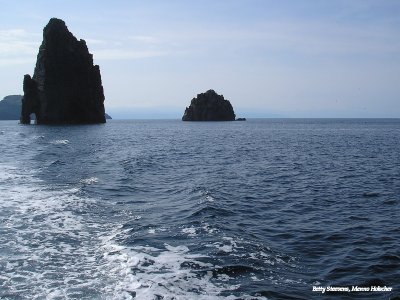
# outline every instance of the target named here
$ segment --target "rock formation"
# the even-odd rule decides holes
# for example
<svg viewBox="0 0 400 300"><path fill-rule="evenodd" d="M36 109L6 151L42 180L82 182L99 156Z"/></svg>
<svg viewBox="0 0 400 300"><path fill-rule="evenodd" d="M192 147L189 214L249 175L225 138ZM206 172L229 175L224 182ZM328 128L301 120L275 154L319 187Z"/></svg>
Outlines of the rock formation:
<svg viewBox="0 0 400 300"><path fill-rule="evenodd" d="M235 114L232 106L229 101L224 99L223 95L219 95L213 90L208 90L207 92L203 93L197 95L197 97L192 99L189 107L187 107L182 118L183 121L235 121Z"/></svg>
<svg viewBox="0 0 400 300"><path fill-rule="evenodd" d="M52 17L43 31L43 41L39 49L33 77L25 75L23 84L24 96L22 102L20 122L24 124L30 124L30 115L34 112L38 124L78 124L105 123L104 96L99 66L93 64L93 58L88 49L84 40L77 40L69 30L63 21Z"/></svg>
<svg viewBox="0 0 400 300"><path fill-rule="evenodd" d="M24 97L21 95L9 95L2 98L4 99L0 101L0 120L20 120L21 114L22 98ZM112 119L112 117L106 113L105 114L106 121L108 119ZM35 119L35 115L34 114L30 116L32 117L33 115L33 119Z"/></svg>

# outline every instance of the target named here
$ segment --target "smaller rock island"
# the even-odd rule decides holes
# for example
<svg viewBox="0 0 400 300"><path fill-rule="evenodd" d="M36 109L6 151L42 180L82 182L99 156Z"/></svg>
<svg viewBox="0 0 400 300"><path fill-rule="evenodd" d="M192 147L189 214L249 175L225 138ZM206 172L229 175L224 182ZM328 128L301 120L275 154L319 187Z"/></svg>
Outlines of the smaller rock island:
<svg viewBox="0 0 400 300"><path fill-rule="evenodd" d="M210 89L204 93L198 94L197 97L192 99L189 107L186 108L183 116L181 121L235 121L235 114L232 106L229 100L224 99L224 96L217 94L214 90Z"/></svg>

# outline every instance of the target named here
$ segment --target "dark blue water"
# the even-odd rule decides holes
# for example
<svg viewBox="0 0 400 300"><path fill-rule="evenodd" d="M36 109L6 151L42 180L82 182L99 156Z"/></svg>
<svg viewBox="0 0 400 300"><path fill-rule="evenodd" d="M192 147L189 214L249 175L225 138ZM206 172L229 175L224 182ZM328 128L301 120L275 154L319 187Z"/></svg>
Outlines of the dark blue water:
<svg viewBox="0 0 400 300"><path fill-rule="evenodd" d="M272 119L241 122L198 123L175 121L111 121L104 125L86 126L21 126L12 121L0 121L0 299L328 299L390 299L400 294L400 120L282 120ZM317 292L312 287L388 287L392 291L349 292Z"/></svg>

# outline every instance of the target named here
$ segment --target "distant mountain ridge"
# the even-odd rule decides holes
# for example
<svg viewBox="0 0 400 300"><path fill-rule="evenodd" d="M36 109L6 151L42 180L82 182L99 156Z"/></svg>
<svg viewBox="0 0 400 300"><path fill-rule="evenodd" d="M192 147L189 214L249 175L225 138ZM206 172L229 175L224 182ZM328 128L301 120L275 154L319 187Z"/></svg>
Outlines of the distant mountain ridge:
<svg viewBox="0 0 400 300"><path fill-rule="evenodd" d="M9 95L2 98L4 99L0 101L0 120L20 120L22 102L22 95ZM105 114L106 119L113 119L107 114Z"/></svg>
<svg viewBox="0 0 400 300"><path fill-rule="evenodd" d="M22 95L11 95L4 97L0 102L0 120L19 120L20 118L22 101Z"/></svg>

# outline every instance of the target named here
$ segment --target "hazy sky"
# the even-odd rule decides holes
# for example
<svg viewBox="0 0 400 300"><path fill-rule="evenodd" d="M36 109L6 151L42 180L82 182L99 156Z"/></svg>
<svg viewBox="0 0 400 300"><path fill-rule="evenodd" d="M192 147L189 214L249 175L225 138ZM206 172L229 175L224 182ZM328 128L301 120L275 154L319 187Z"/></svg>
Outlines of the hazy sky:
<svg viewBox="0 0 400 300"><path fill-rule="evenodd" d="M285 0L196 0L122 1L34 0L0 0L0 97L11 94L22 94L23 75L33 72L43 28L52 16L63 19L72 33L79 39L85 39L95 61L100 67L106 98L106 110L117 117L181 117L185 107L196 94L213 89L231 101L238 116L333 117L400 117L400 1L396 0Z"/></svg>

